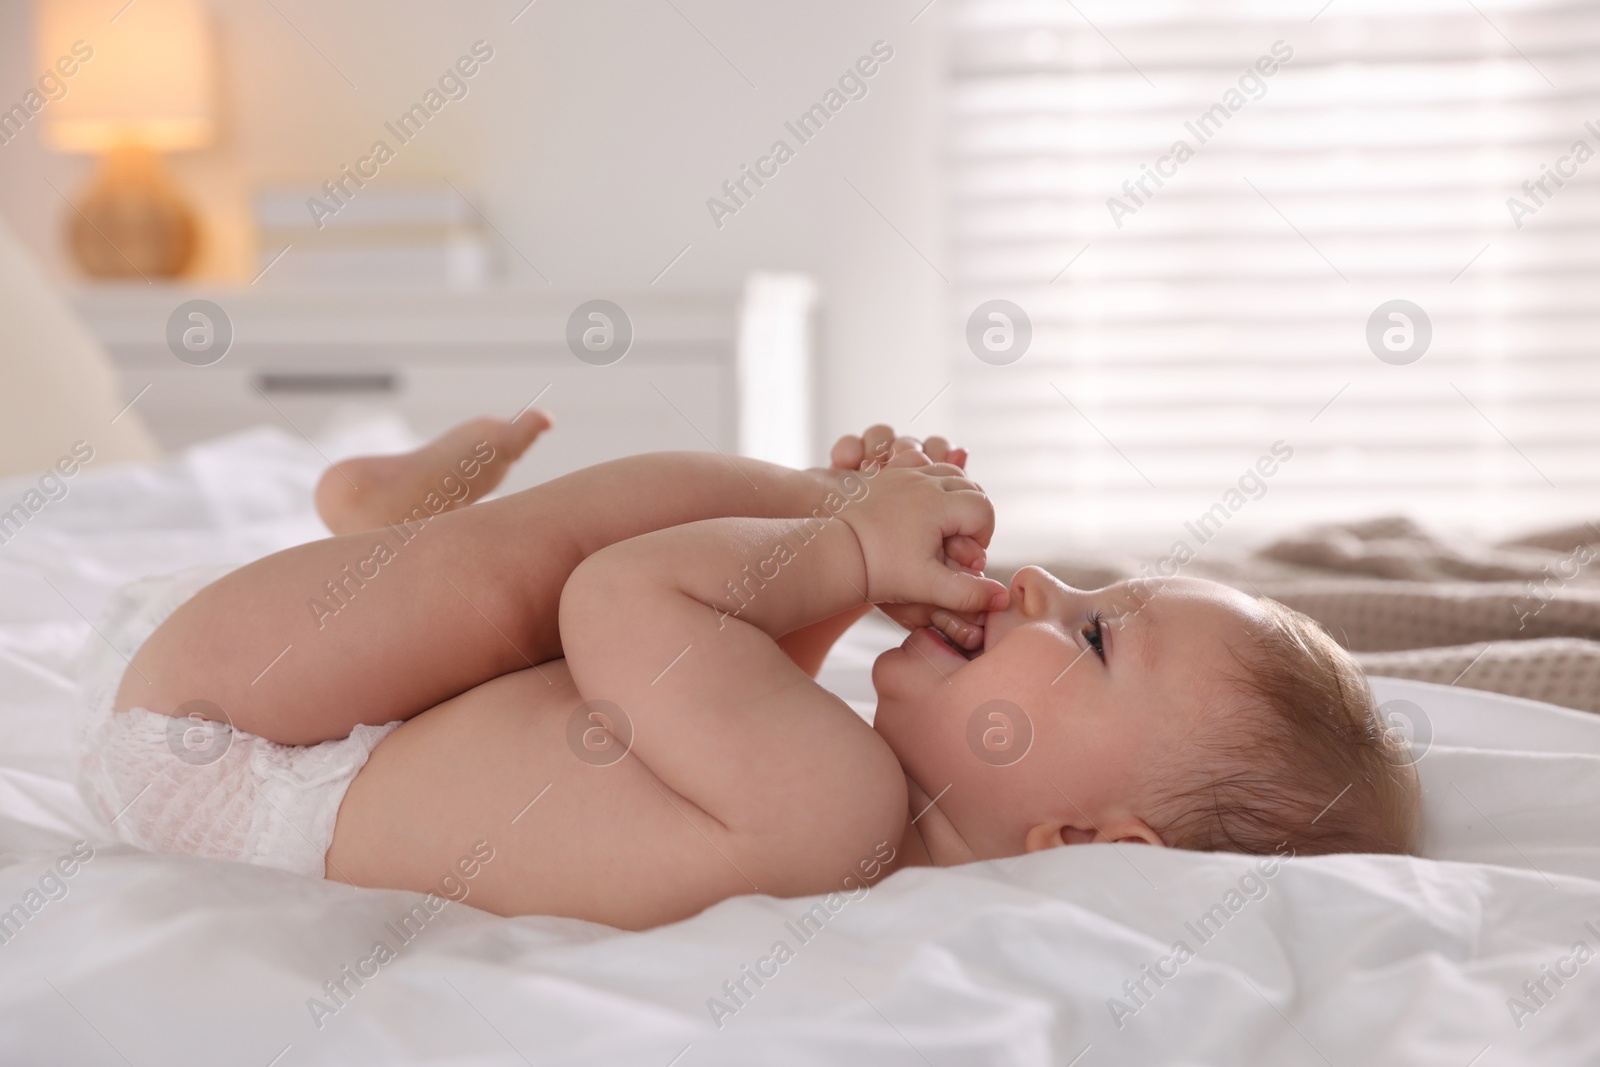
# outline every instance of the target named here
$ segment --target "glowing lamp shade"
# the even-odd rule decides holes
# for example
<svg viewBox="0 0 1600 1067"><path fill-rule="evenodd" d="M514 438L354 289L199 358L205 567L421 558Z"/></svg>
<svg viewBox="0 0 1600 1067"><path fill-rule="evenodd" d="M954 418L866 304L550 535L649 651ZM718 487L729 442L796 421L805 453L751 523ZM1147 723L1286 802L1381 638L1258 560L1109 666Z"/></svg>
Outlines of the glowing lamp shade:
<svg viewBox="0 0 1600 1067"><path fill-rule="evenodd" d="M214 58L205 13L194 0L139 0L117 15L125 0L41 0L37 12L37 66L49 71L81 41L93 50L93 58L81 64L75 77L65 79L68 93L45 108L46 146L58 151L100 153L130 142L161 152L191 150L208 146L214 138L212 95Z"/></svg>
<svg viewBox="0 0 1600 1067"><path fill-rule="evenodd" d="M103 277L178 275L192 261L199 235L195 217L164 168L158 153L196 150L210 145L216 136L213 91L215 74L211 32L206 10L195 0L40 0L36 6L36 62L39 70L60 75L40 116L44 144L55 151L102 154L104 160L68 219L72 252L87 274Z"/></svg>

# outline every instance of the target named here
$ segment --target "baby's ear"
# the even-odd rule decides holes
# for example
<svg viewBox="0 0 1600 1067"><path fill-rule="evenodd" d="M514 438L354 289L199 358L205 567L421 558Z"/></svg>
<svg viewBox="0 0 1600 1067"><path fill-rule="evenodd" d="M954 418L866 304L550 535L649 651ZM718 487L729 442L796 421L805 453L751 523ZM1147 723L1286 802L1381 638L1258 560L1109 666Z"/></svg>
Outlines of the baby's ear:
<svg viewBox="0 0 1600 1067"><path fill-rule="evenodd" d="M1025 839L1025 851L1030 852L1067 845L1102 843L1148 844L1158 846L1165 845L1159 835L1142 820L1131 817L1119 817L1100 826L1079 827L1070 823L1052 821L1039 824L1030 829Z"/></svg>

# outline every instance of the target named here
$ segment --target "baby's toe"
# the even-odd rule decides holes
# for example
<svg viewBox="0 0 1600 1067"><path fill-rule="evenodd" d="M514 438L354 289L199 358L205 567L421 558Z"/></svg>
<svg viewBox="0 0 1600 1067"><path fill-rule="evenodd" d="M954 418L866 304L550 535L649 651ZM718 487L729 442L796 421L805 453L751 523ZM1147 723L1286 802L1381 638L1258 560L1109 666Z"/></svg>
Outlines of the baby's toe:
<svg viewBox="0 0 1600 1067"><path fill-rule="evenodd" d="M850 435L839 438L830 452L830 463L833 468L848 470L859 470L865 458L865 450L862 438Z"/></svg>
<svg viewBox="0 0 1600 1067"><path fill-rule="evenodd" d="M549 414L542 409L530 408L519 414L509 425L510 432L507 447L512 451L514 456L519 456L542 434L553 427L553 420Z"/></svg>
<svg viewBox="0 0 1600 1067"><path fill-rule="evenodd" d="M867 429L862 436L865 458L882 463L892 456L896 435L892 427L885 424L877 424Z"/></svg>

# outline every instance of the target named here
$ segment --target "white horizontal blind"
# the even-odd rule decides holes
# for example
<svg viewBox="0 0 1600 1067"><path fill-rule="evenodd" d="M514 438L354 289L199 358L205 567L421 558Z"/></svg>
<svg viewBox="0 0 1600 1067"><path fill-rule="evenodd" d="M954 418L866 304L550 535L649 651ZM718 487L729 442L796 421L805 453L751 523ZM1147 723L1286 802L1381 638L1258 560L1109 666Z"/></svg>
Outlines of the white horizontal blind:
<svg viewBox="0 0 1600 1067"><path fill-rule="evenodd" d="M1294 450L1259 498L1227 511L1229 536L1402 510L1436 526L1496 533L1600 511L1600 4L1541 0L1315 0L1304 2L960 0L952 9L953 319L963 333L972 309L993 298L1014 301L1032 321L1033 341L1020 361L997 367L958 351L959 426L974 452L973 471L998 501L1003 545L1030 554L1082 543L1172 543L1278 440ZM1431 319L1432 341L1421 359L1403 366L1381 361L1367 345L1368 318L1381 303L1411 300ZM1159 164L1165 184L1123 188ZM1571 150L1581 140L1597 157L1580 161ZM1181 139L1194 154L1180 162L1172 151Z"/></svg>

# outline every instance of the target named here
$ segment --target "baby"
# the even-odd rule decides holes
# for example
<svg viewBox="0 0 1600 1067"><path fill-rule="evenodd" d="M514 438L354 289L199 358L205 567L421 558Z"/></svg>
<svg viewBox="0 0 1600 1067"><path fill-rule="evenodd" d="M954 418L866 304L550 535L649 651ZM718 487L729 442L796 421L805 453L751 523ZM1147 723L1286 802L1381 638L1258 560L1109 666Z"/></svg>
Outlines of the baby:
<svg viewBox="0 0 1600 1067"><path fill-rule="evenodd" d="M651 454L605 463L500 499L474 504L550 422L536 410L513 421L475 420L411 455L344 462L325 474L316 501L335 537L282 551L205 584L209 574L137 588L113 606L106 637L133 654L91 689L82 785L126 841L159 851L243 860L368 886L434 891L469 881L472 904L502 914L560 914L636 929L684 918L734 894L806 895L849 889L906 865L949 865L1081 843L1118 842L1251 852L1411 851L1419 786L1352 659L1306 617L1208 581L1180 578L1079 591L1030 566L1005 585L982 575L994 514L958 450L877 427L835 445L832 468L799 471L716 453ZM872 604L911 629L907 640L875 661L876 717L871 727L813 679L831 645Z"/></svg>

